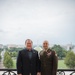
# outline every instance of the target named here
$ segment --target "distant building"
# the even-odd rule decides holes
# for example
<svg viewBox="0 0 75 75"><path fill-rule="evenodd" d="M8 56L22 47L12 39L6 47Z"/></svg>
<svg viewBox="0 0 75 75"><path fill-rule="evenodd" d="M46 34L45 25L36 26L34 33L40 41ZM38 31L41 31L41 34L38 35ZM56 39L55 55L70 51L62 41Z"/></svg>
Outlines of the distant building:
<svg viewBox="0 0 75 75"><path fill-rule="evenodd" d="M75 54L75 48L74 46L73 51Z"/></svg>
<svg viewBox="0 0 75 75"><path fill-rule="evenodd" d="M73 49L73 45L71 44L67 44L66 48L67 46L67 50L72 50Z"/></svg>
<svg viewBox="0 0 75 75"><path fill-rule="evenodd" d="M11 44L7 45L7 47L8 49L13 48L24 48L26 46L22 45L18 45L14 44Z"/></svg>
<svg viewBox="0 0 75 75"><path fill-rule="evenodd" d="M67 50L67 46L65 45L61 45L61 47L65 49L66 50Z"/></svg>
<svg viewBox="0 0 75 75"><path fill-rule="evenodd" d="M17 48L24 48L26 46L22 45L17 45Z"/></svg>
<svg viewBox="0 0 75 75"><path fill-rule="evenodd" d="M38 51L38 54L42 49L40 46L36 46L34 49Z"/></svg>
<svg viewBox="0 0 75 75"><path fill-rule="evenodd" d="M65 45L60 46L64 48L64 49L68 51L68 50L72 50L74 47L74 45L72 44L68 44L66 45Z"/></svg>
<svg viewBox="0 0 75 75"><path fill-rule="evenodd" d="M7 46L8 49L13 48L17 48L19 46L14 44L10 44L8 45Z"/></svg>
<svg viewBox="0 0 75 75"><path fill-rule="evenodd" d="M0 44L0 48L3 48L3 46L4 45Z"/></svg>

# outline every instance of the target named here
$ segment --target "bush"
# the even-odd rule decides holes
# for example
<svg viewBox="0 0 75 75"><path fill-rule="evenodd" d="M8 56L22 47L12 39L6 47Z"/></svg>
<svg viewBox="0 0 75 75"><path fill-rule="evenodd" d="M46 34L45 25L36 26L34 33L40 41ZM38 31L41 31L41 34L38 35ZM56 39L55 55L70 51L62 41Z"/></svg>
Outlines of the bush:
<svg viewBox="0 0 75 75"><path fill-rule="evenodd" d="M75 66L75 56L74 52L70 51L69 51L66 56L65 61L66 66L70 68L73 68L74 70Z"/></svg>
<svg viewBox="0 0 75 75"><path fill-rule="evenodd" d="M10 54L8 53L10 52L5 52L4 57L3 63L6 68L12 68L13 66L13 61Z"/></svg>

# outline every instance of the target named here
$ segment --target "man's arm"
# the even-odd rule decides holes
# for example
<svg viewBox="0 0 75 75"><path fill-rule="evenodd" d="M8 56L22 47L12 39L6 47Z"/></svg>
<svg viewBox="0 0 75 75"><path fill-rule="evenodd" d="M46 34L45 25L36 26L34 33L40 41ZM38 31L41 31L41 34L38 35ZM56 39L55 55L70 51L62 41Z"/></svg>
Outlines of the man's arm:
<svg viewBox="0 0 75 75"><path fill-rule="evenodd" d="M18 75L22 75L22 61L21 52L19 51L17 59L17 65L16 63L17 69L17 73Z"/></svg>
<svg viewBox="0 0 75 75"><path fill-rule="evenodd" d="M53 53L53 63L52 68L53 66L52 71L52 75L56 75L57 71L58 63L58 58L56 53L55 52L54 50Z"/></svg>

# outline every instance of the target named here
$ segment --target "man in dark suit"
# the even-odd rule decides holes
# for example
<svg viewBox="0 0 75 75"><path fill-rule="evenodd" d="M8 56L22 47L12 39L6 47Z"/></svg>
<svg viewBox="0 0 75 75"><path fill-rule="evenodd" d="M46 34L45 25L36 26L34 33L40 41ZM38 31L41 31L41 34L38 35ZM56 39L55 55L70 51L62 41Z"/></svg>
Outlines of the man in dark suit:
<svg viewBox="0 0 75 75"><path fill-rule="evenodd" d="M41 67L41 75L56 75L57 71L57 66L58 62L57 55L54 50L53 52L49 47L49 45L48 41L44 41L43 44L43 49L40 53Z"/></svg>
<svg viewBox="0 0 75 75"><path fill-rule="evenodd" d="M19 52L17 59L17 74L20 75L40 75L40 63L38 55L38 52L36 50L32 49L32 46L33 42L29 39L28 38L25 42L25 44L26 48L20 51Z"/></svg>

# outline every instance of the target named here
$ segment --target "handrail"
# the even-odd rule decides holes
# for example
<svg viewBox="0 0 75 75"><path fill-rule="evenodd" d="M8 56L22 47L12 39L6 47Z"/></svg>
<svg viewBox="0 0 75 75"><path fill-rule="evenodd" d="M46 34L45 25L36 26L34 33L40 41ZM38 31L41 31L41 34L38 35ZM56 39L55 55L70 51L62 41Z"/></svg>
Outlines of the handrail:
<svg viewBox="0 0 75 75"><path fill-rule="evenodd" d="M65 72L69 71L73 71L68 75L72 75L75 74L75 69L58 69L57 71L57 75L65 75ZM6 75L7 72L9 74L7 75L11 75L12 72L13 74L14 75L18 75L13 71L17 71L17 69L0 69L0 71L6 71L1 75Z"/></svg>
<svg viewBox="0 0 75 75"><path fill-rule="evenodd" d="M75 69L59 69L56 71L75 71ZM0 69L0 71L9 71L7 70L17 71L17 69Z"/></svg>

